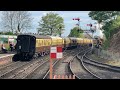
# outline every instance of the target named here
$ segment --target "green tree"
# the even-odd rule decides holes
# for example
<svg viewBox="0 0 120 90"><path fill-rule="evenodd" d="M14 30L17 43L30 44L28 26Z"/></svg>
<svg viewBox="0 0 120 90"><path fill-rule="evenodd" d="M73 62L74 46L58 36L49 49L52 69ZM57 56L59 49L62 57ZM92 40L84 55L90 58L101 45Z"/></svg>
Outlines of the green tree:
<svg viewBox="0 0 120 90"><path fill-rule="evenodd" d="M104 46L103 44L104 49L107 49L109 47L111 38L112 38L114 34L115 34L119 31L120 27L120 11L91 11L89 14L89 18L90 16L93 20L97 20L100 26L100 23L103 23L104 24L102 28L103 28L104 31L103 32L105 35L106 40L104 42Z"/></svg>
<svg viewBox="0 0 120 90"><path fill-rule="evenodd" d="M44 35L56 35L54 36L58 35L61 36L62 32L64 29L64 21L62 17L55 13L51 12L49 13L47 13L47 15L42 17L42 19L39 23L38 21L39 25L39 28L36 29L38 29L38 33Z"/></svg>
<svg viewBox="0 0 120 90"><path fill-rule="evenodd" d="M30 30L32 27L32 21L33 17L32 19L30 12L29 14L29 11L3 11L2 14L1 20L2 18L1 24L2 22L1 26L2 26L4 31L6 32L6 30L13 33L18 33L16 34L21 33L27 31L25 30Z"/></svg>
<svg viewBox="0 0 120 90"><path fill-rule="evenodd" d="M73 27L75 28L71 29L71 31L69 35L67 36L72 37L77 37L82 38L83 36L83 30L81 29L78 28L80 27Z"/></svg>
<svg viewBox="0 0 120 90"><path fill-rule="evenodd" d="M108 22L111 21L111 20L116 19L117 16L120 15L120 12L119 11L91 11L91 12L90 11L88 15L89 15L89 17L91 17L93 20L97 20L98 21L99 25L103 22ZM99 26L100 27L100 26Z"/></svg>
<svg viewBox="0 0 120 90"><path fill-rule="evenodd" d="M112 20L106 23L105 24L103 27L106 38L108 39L112 38L112 36L118 32L120 28L120 16L116 16L118 17L114 20Z"/></svg>

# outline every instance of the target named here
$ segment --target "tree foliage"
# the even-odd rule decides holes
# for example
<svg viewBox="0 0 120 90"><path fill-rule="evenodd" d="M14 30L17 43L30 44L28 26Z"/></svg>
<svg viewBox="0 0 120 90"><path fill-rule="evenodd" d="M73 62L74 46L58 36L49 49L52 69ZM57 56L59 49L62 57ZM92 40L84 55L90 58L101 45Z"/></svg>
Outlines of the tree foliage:
<svg viewBox="0 0 120 90"><path fill-rule="evenodd" d="M102 28L103 28L104 31L102 32L105 34L106 40L104 43L104 45L107 49L109 47L109 43L114 34L115 34L119 31L120 27L120 11L91 11L89 14L89 15L93 20L97 20L99 24L100 23L103 23L104 24Z"/></svg>
<svg viewBox="0 0 120 90"><path fill-rule="evenodd" d="M102 23L103 21L104 25L103 27L104 33L107 39L113 36L113 34L114 34L118 31L116 30L120 25L120 19L119 15L120 17L120 12L118 11L91 11L89 14L89 15L93 20L97 20L99 22L97 23Z"/></svg>
<svg viewBox="0 0 120 90"><path fill-rule="evenodd" d="M105 33L107 39L113 38L111 37L118 32L120 28L120 16L119 16L114 20L112 20L108 22L103 26L104 32L102 33Z"/></svg>
<svg viewBox="0 0 120 90"><path fill-rule="evenodd" d="M116 19L117 16L120 15L120 12L118 11L92 11L90 12L89 12L88 16L89 14L89 18L90 16L93 20L97 20L98 22L99 23L111 20L112 19Z"/></svg>
<svg viewBox="0 0 120 90"><path fill-rule="evenodd" d="M78 28L80 27L73 27L75 28L71 29L71 31L69 35L67 36L71 37L75 37L82 38L83 36L83 30L81 29Z"/></svg>
<svg viewBox="0 0 120 90"><path fill-rule="evenodd" d="M3 11L2 14L2 23L3 29L13 33L21 33L26 30L30 29L32 24L31 22L32 22L31 14L27 11Z"/></svg>
<svg viewBox="0 0 120 90"><path fill-rule="evenodd" d="M42 17L42 19L39 23L39 28L36 29L38 29L38 33L40 34L47 35L56 35L54 36L59 35L60 37L64 29L64 22L62 21L64 21L62 17L55 13L51 12L49 13L47 13L47 15Z"/></svg>

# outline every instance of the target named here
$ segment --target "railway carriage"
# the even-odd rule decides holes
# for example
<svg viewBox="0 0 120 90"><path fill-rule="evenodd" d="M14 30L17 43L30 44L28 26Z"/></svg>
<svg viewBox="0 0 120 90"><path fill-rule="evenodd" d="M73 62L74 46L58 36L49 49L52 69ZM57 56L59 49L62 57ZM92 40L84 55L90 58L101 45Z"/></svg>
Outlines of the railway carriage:
<svg viewBox="0 0 120 90"><path fill-rule="evenodd" d="M87 45L91 44L92 40L91 42L91 39L76 38L72 37L62 38L61 37L49 36L36 35L28 34L21 34L23 35L18 35L17 40L16 48L17 54L15 56L18 58L16 59L25 60L29 60L33 58L34 57L43 56L47 54L49 54L50 50L50 47L53 46L53 47L60 46L64 49L67 48L76 47L81 45L84 46L82 45Z"/></svg>
<svg viewBox="0 0 120 90"><path fill-rule="evenodd" d="M70 47L76 47L77 45L77 38L73 37L69 37L70 39Z"/></svg>
<svg viewBox="0 0 120 90"><path fill-rule="evenodd" d="M17 52L17 56L20 56L20 59L28 59L34 57L43 56L47 54L49 54L50 50L50 46L62 46L60 47L64 48L64 39L60 37L48 36L36 35L32 35L29 34L25 35L18 35L16 47ZM22 57L24 58L21 58Z"/></svg>
<svg viewBox="0 0 120 90"><path fill-rule="evenodd" d="M33 35L18 35L16 47L17 53L20 57L24 57L21 59L28 59L33 57L33 54L36 58L36 56L45 54L45 52L48 52L50 47L51 42L51 38L47 36Z"/></svg>
<svg viewBox="0 0 120 90"><path fill-rule="evenodd" d="M83 44L83 39L81 38L77 38L77 44L78 46L82 46Z"/></svg>
<svg viewBox="0 0 120 90"><path fill-rule="evenodd" d="M86 45L87 43L87 39L85 37L83 40L83 45Z"/></svg>
<svg viewBox="0 0 120 90"><path fill-rule="evenodd" d="M86 39L86 45L91 46L92 46L93 42L92 43L92 39Z"/></svg>
<svg viewBox="0 0 120 90"><path fill-rule="evenodd" d="M52 42L51 43L51 38L48 36L36 36L36 45L35 49L36 55L44 56L44 55L49 53L50 49L50 46Z"/></svg>
<svg viewBox="0 0 120 90"><path fill-rule="evenodd" d="M64 39L60 37L50 36L52 43L51 41L51 46L62 46L60 47L64 48Z"/></svg>
<svg viewBox="0 0 120 90"><path fill-rule="evenodd" d="M64 40L64 49L70 48L70 41L71 43L70 38L66 37L68 38L63 38Z"/></svg>
<svg viewBox="0 0 120 90"><path fill-rule="evenodd" d="M86 43L84 44L89 45L91 43L91 39L86 39Z"/></svg>

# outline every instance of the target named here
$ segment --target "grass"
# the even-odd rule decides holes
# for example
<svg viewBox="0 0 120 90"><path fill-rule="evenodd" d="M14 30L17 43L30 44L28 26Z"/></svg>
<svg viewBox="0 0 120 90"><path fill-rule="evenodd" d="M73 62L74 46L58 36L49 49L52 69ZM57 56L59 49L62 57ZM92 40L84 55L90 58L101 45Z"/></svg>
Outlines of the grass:
<svg viewBox="0 0 120 90"><path fill-rule="evenodd" d="M111 59L107 60L102 58L97 56L98 55L93 54L89 56L91 57L90 58L103 63L115 66L119 66L120 68L120 61L116 60L109 60Z"/></svg>

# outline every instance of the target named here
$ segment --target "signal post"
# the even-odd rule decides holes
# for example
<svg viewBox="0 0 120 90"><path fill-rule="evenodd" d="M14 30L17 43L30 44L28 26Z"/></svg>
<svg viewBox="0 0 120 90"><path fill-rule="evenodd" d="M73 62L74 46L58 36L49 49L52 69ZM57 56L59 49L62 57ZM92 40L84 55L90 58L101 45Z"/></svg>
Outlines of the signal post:
<svg viewBox="0 0 120 90"><path fill-rule="evenodd" d="M53 79L53 62L51 62L55 59L62 59L63 56L62 47L58 46L56 47L51 47L50 50L50 79Z"/></svg>

